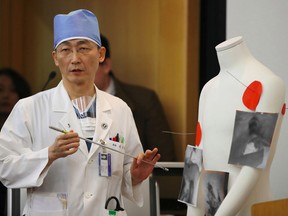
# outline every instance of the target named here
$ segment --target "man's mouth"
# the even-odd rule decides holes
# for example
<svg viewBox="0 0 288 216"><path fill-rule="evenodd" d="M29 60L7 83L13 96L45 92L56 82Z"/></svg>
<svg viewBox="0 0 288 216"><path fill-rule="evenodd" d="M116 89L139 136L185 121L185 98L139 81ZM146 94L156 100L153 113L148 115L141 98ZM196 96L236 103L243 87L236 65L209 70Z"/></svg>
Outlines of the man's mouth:
<svg viewBox="0 0 288 216"><path fill-rule="evenodd" d="M78 73L82 72L82 70L80 69L73 69L69 72Z"/></svg>

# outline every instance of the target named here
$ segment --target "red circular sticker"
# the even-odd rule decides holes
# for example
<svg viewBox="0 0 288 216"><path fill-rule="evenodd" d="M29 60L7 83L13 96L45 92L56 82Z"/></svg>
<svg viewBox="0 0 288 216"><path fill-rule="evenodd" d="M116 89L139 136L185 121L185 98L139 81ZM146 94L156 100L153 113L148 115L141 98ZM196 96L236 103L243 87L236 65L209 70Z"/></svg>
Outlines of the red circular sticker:
<svg viewBox="0 0 288 216"><path fill-rule="evenodd" d="M261 82L257 81L253 81L246 89L243 95L242 100L244 104L248 109L252 110L256 110L256 108L259 102L262 92L262 86Z"/></svg>
<svg viewBox="0 0 288 216"><path fill-rule="evenodd" d="M199 122L197 122L196 131L196 141L195 142L196 146L199 146L201 141L202 135L201 127Z"/></svg>
<svg viewBox="0 0 288 216"><path fill-rule="evenodd" d="M281 112L283 116L285 115L286 111L286 103L284 103L282 107L282 111Z"/></svg>

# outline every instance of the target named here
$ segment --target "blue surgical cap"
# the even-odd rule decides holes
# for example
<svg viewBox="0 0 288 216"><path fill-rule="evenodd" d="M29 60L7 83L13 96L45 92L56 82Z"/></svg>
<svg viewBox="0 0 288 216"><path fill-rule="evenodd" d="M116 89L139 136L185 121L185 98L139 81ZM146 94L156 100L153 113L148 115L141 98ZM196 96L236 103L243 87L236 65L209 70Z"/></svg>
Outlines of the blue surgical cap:
<svg viewBox="0 0 288 216"><path fill-rule="evenodd" d="M75 39L86 39L94 42L98 45L101 46L100 32L97 18L91 11L83 9L79 9L71 12L68 14L59 14L54 17L54 49L56 49L60 43L68 40Z"/></svg>

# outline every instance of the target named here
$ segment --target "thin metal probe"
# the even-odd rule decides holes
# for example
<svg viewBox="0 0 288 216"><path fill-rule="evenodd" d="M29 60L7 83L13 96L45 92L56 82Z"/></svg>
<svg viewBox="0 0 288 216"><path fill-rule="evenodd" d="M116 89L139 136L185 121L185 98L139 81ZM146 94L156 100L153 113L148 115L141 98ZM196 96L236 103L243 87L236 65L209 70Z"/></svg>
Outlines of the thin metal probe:
<svg viewBox="0 0 288 216"><path fill-rule="evenodd" d="M108 147L104 144L93 141L92 140L81 137L78 137L81 139L86 141L87 142L95 144L101 146L103 148L109 149L110 150L127 156L134 159L138 159L137 158L131 155L124 152L122 152L118 150L114 149L110 147ZM144 160L140 160L146 163L155 167L160 168L165 171L169 171L169 169L165 167L160 166L156 164L151 163L151 162ZM49 126L49 128L62 133L66 134L67 132L67 131L51 126ZM104 139L99 141L105 143Z"/></svg>

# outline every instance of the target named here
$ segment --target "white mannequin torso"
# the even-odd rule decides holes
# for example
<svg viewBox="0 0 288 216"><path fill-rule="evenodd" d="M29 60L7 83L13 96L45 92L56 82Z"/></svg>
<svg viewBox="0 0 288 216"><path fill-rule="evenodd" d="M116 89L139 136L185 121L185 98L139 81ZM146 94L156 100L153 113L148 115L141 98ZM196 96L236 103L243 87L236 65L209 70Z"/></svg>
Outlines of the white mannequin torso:
<svg viewBox="0 0 288 216"><path fill-rule="evenodd" d="M237 37L226 41L216 46L217 54L220 66L220 73L206 84L203 88L200 96L198 120L202 131L202 137L199 148L203 148L203 160L205 170L223 171L229 173L228 193L218 210L216 216L250 216L251 204L271 199L269 180L269 175L271 163L274 155L282 118L281 111L285 99L285 87L283 81L266 67L255 59L250 53L243 41L242 37ZM237 166L228 163L235 119L236 110L251 112L244 104L242 100L243 93L250 84L255 80L261 82L263 89L260 99L255 111L259 112L274 113L280 113L271 145L270 155L265 169L258 169L246 166ZM192 216L203 215L203 203L201 203L202 197L199 195L199 208L189 207L187 215Z"/></svg>

